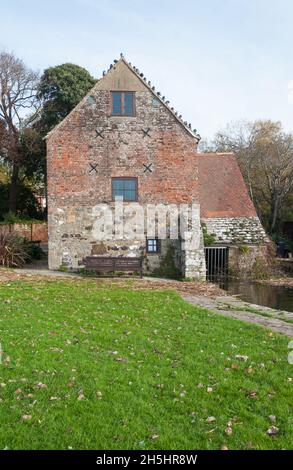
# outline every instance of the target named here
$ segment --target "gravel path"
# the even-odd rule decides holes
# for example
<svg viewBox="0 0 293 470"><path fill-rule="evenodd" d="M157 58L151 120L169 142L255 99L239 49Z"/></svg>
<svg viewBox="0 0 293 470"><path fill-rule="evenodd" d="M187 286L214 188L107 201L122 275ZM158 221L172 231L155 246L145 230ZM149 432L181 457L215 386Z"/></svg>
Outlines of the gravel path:
<svg viewBox="0 0 293 470"><path fill-rule="evenodd" d="M248 303L237 299L236 297L230 296L216 296L208 297L188 295L182 294L183 299L195 306L201 306L221 315L239 319L246 322L258 324L271 330L293 337L293 313L277 310L262 306Z"/></svg>

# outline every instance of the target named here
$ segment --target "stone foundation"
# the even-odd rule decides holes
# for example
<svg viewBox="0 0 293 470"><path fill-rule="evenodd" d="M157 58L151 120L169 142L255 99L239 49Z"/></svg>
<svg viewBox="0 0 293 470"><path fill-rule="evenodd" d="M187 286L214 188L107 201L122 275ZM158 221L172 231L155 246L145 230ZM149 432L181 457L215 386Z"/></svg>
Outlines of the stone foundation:
<svg viewBox="0 0 293 470"><path fill-rule="evenodd" d="M229 275L245 279L248 278L260 279L266 277L270 271L272 259L268 243L264 245L254 245L232 246L229 247Z"/></svg>
<svg viewBox="0 0 293 470"><path fill-rule="evenodd" d="M169 247L173 247L173 257L174 267L181 272L183 277L205 279L205 261L203 245L203 239L201 229L196 234L193 246L181 240L168 238L168 227L167 231L167 239L160 239L160 253L146 254L146 235L144 231L144 222L141 226L136 224L136 237L126 233L122 239L102 237L100 232L98 237L98 228L102 230L107 226L101 227L99 216L92 207L85 207L79 208L66 207L55 210L54 214L49 215L49 268L56 271L62 266L74 271L80 270L83 266L82 261L86 256L92 256L143 257L143 271L147 274L158 272L168 252ZM130 227L134 226L133 212L118 220L118 228L120 223L124 225L128 223ZM112 224L109 219L109 226L112 231Z"/></svg>

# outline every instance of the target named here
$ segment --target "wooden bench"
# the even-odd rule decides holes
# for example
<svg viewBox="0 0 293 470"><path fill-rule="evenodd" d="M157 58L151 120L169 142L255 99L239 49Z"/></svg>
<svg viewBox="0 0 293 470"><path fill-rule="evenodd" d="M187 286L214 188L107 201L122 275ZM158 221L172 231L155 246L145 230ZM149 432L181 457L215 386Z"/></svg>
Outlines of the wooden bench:
<svg viewBox="0 0 293 470"><path fill-rule="evenodd" d="M93 256L89 256L84 258L83 263L87 272L93 271L98 273L115 272L122 272L120 271L129 272L139 272L141 279L143 274L142 267L142 258L136 257L105 257Z"/></svg>

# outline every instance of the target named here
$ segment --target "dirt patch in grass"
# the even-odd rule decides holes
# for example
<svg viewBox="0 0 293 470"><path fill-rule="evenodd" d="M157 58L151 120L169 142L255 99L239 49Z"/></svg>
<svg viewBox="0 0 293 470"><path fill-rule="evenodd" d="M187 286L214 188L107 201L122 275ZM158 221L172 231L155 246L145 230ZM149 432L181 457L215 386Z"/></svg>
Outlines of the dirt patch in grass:
<svg viewBox="0 0 293 470"><path fill-rule="evenodd" d="M125 288L130 288L134 290L142 290L146 289L155 290L168 290L172 289L184 294L207 296L213 296L226 295L226 291L222 290L216 285L209 282L199 281L187 281L189 282L171 280L167 280L152 278L137 279L133 278L91 278L79 276L73 277L64 273L63 277L69 282L75 283L84 282L91 282L95 283L99 286L109 286ZM0 284L5 284L11 281L19 281L23 280L34 283L40 281L53 282L60 281L60 275L45 276L32 274L15 272L14 270L1 268L0 271Z"/></svg>

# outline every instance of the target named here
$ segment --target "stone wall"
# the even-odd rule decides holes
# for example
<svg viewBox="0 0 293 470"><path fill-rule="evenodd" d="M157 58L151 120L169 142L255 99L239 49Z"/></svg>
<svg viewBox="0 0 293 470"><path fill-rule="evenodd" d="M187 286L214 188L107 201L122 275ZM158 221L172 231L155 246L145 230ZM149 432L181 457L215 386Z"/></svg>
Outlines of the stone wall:
<svg viewBox="0 0 293 470"><path fill-rule="evenodd" d="M271 270L272 256L270 252L271 249L268 243L261 245L253 245L233 246L229 248L229 272L230 276L234 276L242 279L249 278L257 279L266 277Z"/></svg>
<svg viewBox="0 0 293 470"><path fill-rule="evenodd" d="M27 223L5 224L0 224L0 230L17 233L19 236L24 237L31 241L39 241L44 243L48 242L48 228L47 223Z"/></svg>
<svg viewBox="0 0 293 470"><path fill-rule="evenodd" d="M210 235L215 235L217 244L239 244L237 245L245 244L263 244L267 242L268 238L257 216L254 217L234 217L212 218L206 218L202 219L202 224L206 227L207 231Z"/></svg>
<svg viewBox="0 0 293 470"><path fill-rule="evenodd" d="M210 235L215 235L215 241L212 246L224 245L229 247L229 258L228 263L230 276L235 276L239 278L260 278L270 271L270 265L272 261L272 254L269 249L270 241L263 228L257 216L252 217L238 217L206 218L202 219L202 224Z"/></svg>
<svg viewBox="0 0 293 470"><path fill-rule="evenodd" d="M132 238L126 232L121 239L111 239L102 236L96 231L105 229L100 225L99 216L96 210L89 206L80 208L64 207L57 210L55 214L49 214L49 226L55 228L50 231L49 246L50 269L59 269L62 265L73 270L80 270L83 266L82 260L87 256L114 256L143 257L143 268L145 273L150 274L154 271L158 271L168 252L170 246L174 247L174 267L181 271L183 277L205 279L205 260L203 254L203 244L202 231L198 229L193 235L195 246L189 247L188 243L179 238L174 240L170 238L167 225L167 238L160 240L160 254L146 254L146 242L145 223L139 226L136 219L136 238ZM132 214L122 216L118 222L132 226ZM113 209L113 205L109 203L109 208ZM156 224L158 231L161 227Z"/></svg>

